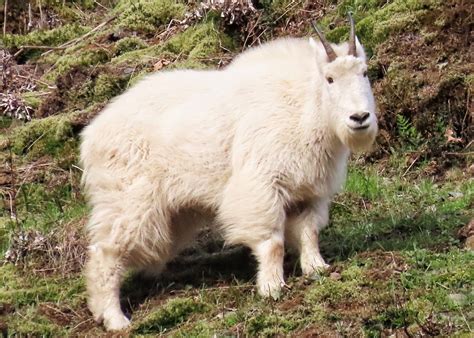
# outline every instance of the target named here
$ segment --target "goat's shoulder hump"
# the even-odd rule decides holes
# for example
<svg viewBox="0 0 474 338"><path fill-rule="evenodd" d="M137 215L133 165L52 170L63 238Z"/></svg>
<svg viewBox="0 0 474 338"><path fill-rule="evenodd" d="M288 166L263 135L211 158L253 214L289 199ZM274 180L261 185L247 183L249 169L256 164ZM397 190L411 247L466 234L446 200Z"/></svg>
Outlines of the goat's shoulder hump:
<svg viewBox="0 0 474 338"><path fill-rule="evenodd" d="M253 63L269 63L283 61L291 61L302 58L314 56L314 51L309 42L309 38L280 38L249 49L237 56L230 65L229 67L233 67L246 66Z"/></svg>

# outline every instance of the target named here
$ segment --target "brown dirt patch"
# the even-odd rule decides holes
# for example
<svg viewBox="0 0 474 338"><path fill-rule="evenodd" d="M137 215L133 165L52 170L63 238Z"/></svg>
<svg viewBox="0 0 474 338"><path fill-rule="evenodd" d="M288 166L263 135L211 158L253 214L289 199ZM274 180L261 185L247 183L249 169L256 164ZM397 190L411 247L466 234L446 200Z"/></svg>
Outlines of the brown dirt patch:
<svg viewBox="0 0 474 338"><path fill-rule="evenodd" d="M298 294L296 295L292 295L291 299L290 297L286 298L283 302L278 303L277 308L282 311L292 311L296 308L300 306L304 303L304 295L302 294Z"/></svg>
<svg viewBox="0 0 474 338"><path fill-rule="evenodd" d="M463 149L473 137L474 133L472 122L473 103L472 98L472 84L468 85L464 77L472 72L472 49L470 43L474 26L470 18L473 7L465 1L459 0L444 4L421 19L422 30L416 33L410 32L402 33L380 45L377 50L376 57L379 78L374 81L374 95L379 98L379 108L381 112L380 125L383 130L379 142L385 147L401 142L398 134L397 115L401 115L411 121L428 145L423 151L425 157L433 157L442 156L447 166L464 158L452 153ZM445 135L445 127L449 128L451 139ZM386 73L390 68L392 73Z"/></svg>
<svg viewBox="0 0 474 338"><path fill-rule="evenodd" d="M470 222L460 229L459 229L458 233L458 237L464 244L465 248L469 249L470 250L474 250L474 219L471 219Z"/></svg>
<svg viewBox="0 0 474 338"><path fill-rule="evenodd" d="M357 255L357 257L369 260L370 262L370 266L367 270L366 275L369 279L377 281L384 281L395 278L402 272L406 271L408 269L408 265L400 255L394 252L386 252L379 250L369 252L365 252Z"/></svg>
<svg viewBox="0 0 474 338"><path fill-rule="evenodd" d="M71 337L80 336L87 332L91 332L93 330L98 328L98 324L94 322L90 313L85 303L81 304L80 308L72 308L66 305L48 302L38 304L38 312L47 318L53 323L59 326L72 328L71 333Z"/></svg>

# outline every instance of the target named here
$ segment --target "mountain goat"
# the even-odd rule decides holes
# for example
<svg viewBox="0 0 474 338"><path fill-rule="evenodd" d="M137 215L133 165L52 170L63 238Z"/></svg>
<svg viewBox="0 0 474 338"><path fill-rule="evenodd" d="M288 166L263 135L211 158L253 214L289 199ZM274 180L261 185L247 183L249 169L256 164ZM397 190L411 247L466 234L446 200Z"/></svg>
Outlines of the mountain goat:
<svg viewBox="0 0 474 338"><path fill-rule="evenodd" d="M284 285L283 260L285 243L299 252L302 272L307 275L328 267L319 252L318 233L327 224L329 203L344 181L349 152L366 149L373 143L377 130L374 100L368 78L365 53L355 34L351 17L351 30L349 43L330 44L315 26L320 42L309 39L286 38L267 43L242 53L226 69L204 71L182 70L161 72L150 75L108 105L82 133L81 158L84 169L83 181L92 209L88 228L90 243L86 273L89 308L97 321L103 321L107 330L118 330L130 325L120 308L119 289L123 275L129 268L160 272L166 263L188 244L203 225L211 224L220 231L228 244L243 244L251 248L258 262L257 287L259 294L278 298Z"/></svg>

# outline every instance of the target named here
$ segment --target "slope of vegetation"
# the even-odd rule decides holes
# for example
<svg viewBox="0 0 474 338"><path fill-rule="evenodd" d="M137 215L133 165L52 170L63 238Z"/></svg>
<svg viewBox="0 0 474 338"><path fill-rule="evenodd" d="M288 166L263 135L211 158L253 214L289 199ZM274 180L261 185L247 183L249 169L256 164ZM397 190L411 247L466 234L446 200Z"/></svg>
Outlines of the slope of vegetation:
<svg viewBox="0 0 474 338"><path fill-rule="evenodd" d="M87 245L84 232L88 209L80 188L81 169L77 162L80 130L112 99L137 82L146 73L178 68L216 68L226 66L239 51L280 36L310 36L310 21L318 20L332 42L347 38L346 11L353 11L360 38L370 56L369 71L380 112L381 132L373 152L353 159L345 189L333 202L331 224L321 235L322 252L332 267L316 281L301 277L296 258L289 252L284 265L290 288L279 303L259 298L254 289L255 262L246 248L223 248L220 240L205 232L197 244L172 263L162 278L150 279L132 273L122 289L124 310L133 317L132 335L213 336L336 335L359 336L470 335L474 326L473 202L474 192L471 55L469 42L472 26L469 19L474 7L465 1L410 0L254 1L252 7L246 2L197 2L145 0L55 1L0 1L0 18L7 9L4 35L0 39L0 192L3 202L0 214L0 329L3 335L63 336L104 334L103 328L93 322L86 307L84 282L81 273Z"/></svg>

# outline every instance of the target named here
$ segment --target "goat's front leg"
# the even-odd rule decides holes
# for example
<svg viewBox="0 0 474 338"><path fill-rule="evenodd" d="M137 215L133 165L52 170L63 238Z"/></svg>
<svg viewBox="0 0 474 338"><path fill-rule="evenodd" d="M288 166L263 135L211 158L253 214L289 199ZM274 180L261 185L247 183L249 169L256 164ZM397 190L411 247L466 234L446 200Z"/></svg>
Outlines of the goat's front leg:
<svg viewBox="0 0 474 338"><path fill-rule="evenodd" d="M274 235L256 245L253 249L254 254L258 261L257 287L259 294L265 297L269 296L276 300L281 297L281 288L285 285L283 273L284 245L283 235L279 233L275 233Z"/></svg>
<svg viewBox="0 0 474 338"><path fill-rule="evenodd" d="M312 275L317 274L329 267L325 262L320 253L319 244L319 231L328 224L329 202L327 199L318 199L299 213L288 216L285 228L285 236L289 244L299 252L301 268L304 275Z"/></svg>
<svg viewBox="0 0 474 338"><path fill-rule="evenodd" d="M278 193L269 185L264 184L264 180L255 178L250 174L235 176L231 178L227 187L224 192L223 199L219 211L219 216L226 241L230 244L243 244L251 248L258 262L257 288L260 295L278 299L281 294L281 289L284 284L283 268L284 246L284 231L285 215L283 206L279 199Z"/></svg>

